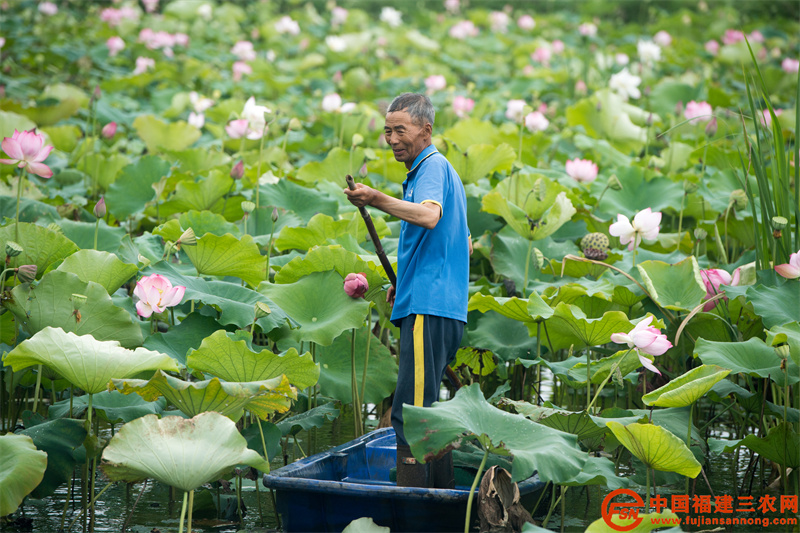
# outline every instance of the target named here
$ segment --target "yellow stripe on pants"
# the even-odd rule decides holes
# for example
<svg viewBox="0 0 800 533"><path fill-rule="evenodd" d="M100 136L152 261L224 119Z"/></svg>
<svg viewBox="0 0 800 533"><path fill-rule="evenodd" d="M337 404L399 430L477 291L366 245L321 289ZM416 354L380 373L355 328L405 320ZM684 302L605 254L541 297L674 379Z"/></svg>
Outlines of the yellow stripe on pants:
<svg viewBox="0 0 800 533"><path fill-rule="evenodd" d="M425 378L424 336L424 315L416 315L413 332L414 354L414 406L422 407L423 405Z"/></svg>

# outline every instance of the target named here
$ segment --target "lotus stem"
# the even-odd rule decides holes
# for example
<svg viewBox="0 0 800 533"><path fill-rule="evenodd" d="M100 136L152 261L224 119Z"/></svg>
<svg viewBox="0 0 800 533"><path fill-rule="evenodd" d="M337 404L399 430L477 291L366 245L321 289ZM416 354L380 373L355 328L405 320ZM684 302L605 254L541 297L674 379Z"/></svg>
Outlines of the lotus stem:
<svg viewBox="0 0 800 533"><path fill-rule="evenodd" d="M112 481L107 484L97 495L93 497L90 503L86 508L82 509L78 516L75 517L70 524L67 530L71 531L74 525L88 509L92 508L101 495L109 488L115 483Z"/></svg>
<svg viewBox="0 0 800 533"><path fill-rule="evenodd" d="M646 471L646 487L647 493L646 492L645 514L648 514L650 511L650 469L648 465L645 465ZM687 482L688 484L688 477ZM688 488L687 493L688 495Z"/></svg>
<svg viewBox="0 0 800 533"><path fill-rule="evenodd" d="M351 387L354 416L354 428L355 438L358 438L361 434L361 405L358 388L356 372L355 356L356 336L356 330L354 327L351 334Z"/></svg>
<svg viewBox="0 0 800 533"><path fill-rule="evenodd" d="M533 239L529 240L529 244L527 253L526 258L525 268L524 285L522 289L523 296L527 294L527 288L529 276L529 269L531 260L531 256L533 245Z"/></svg>
<svg viewBox="0 0 800 533"><path fill-rule="evenodd" d="M188 502L188 492L184 493L183 501L180 518L179 524L179 528L178 533L183 533L184 521L185 516Z"/></svg>
<svg viewBox="0 0 800 533"><path fill-rule="evenodd" d="M256 212L258 212L259 206L260 194L260 187L261 167L263 151L264 141L268 127L268 125L265 121L264 129L263 129L259 147L259 155L257 164L257 168L255 188L256 198L255 197ZM285 140L284 142L284 153L285 151ZM287 138L288 136L288 129L287 131Z"/></svg>
<svg viewBox="0 0 800 533"><path fill-rule="evenodd" d="M371 330L371 323L372 313L371 307L367 314L367 334L365 356L364 366L362 376L361 389L359 398L362 399L365 397L365 388L367 376L368 365L370 345L371 337L372 337Z"/></svg>
<svg viewBox="0 0 800 533"><path fill-rule="evenodd" d="M33 410L34 415L37 411L41 385L41 377L43 369L41 364L37 364L37 374L35 387L34 394L34 401L32 410Z"/></svg>
<svg viewBox="0 0 800 533"><path fill-rule="evenodd" d="M556 486L554 486L553 491L553 496L551 500L551 505L548 511L547 515L542 523L542 527L546 528L546 526L556 506L561 500L565 494L566 490L562 490L561 494L556 499L556 492L557 494Z"/></svg>
<svg viewBox="0 0 800 533"><path fill-rule="evenodd" d="M589 407L591 400L591 351L587 347L586 354L587 373L586 388L587 414L589 411Z"/></svg>
<svg viewBox="0 0 800 533"><path fill-rule="evenodd" d="M688 427L687 434L686 443L687 447L691 452L691 443L692 423L694 403L692 403L689 407ZM685 494L689 494L689 481L690 477L686 476L685 483Z"/></svg>
<svg viewBox="0 0 800 533"><path fill-rule="evenodd" d="M92 249L97 250L98 241L99 225L100 218L98 217L97 216L94 234L94 245Z"/></svg>
<svg viewBox="0 0 800 533"><path fill-rule="evenodd" d="M480 479L488 457L489 452L489 448L485 447L483 458L479 466L475 477L471 486L467 502L467 506L465 520L464 533L469 533L470 519L473 500L475 491Z"/></svg>
<svg viewBox="0 0 800 533"><path fill-rule="evenodd" d="M602 390L621 363L634 348L630 348L619 360L614 363L605 379L601 383L597 389L594 396L587 406L586 410L587 414L590 413L590 409L594 404ZM587 373L588 376L588 370Z"/></svg>
<svg viewBox="0 0 800 533"><path fill-rule="evenodd" d="M188 533L192 533L192 522L193 508L194 490L189 491L188 504L187 530Z"/></svg>
<svg viewBox="0 0 800 533"><path fill-rule="evenodd" d="M18 190L17 193L17 201L15 223L15 242L19 242L19 219L22 190L24 185L24 181L26 176L26 168L23 168L17 185Z"/></svg>
<svg viewBox="0 0 800 533"><path fill-rule="evenodd" d="M685 200L687 195L684 184L684 192L681 198L681 205L679 215L678 231L677 233L678 235L676 251L680 251L680 246L682 238L682 226Z"/></svg>

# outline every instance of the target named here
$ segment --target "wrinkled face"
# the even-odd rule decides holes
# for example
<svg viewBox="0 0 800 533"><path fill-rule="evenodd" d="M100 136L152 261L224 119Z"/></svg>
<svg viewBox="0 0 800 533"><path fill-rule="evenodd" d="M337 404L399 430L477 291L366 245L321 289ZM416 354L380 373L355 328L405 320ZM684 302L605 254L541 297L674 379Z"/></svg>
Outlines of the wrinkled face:
<svg viewBox="0 0 800 533"><path fill-rule="evenodd" d="M428 123L422 125L414 123L410 115L404 110L387 113L384 132L386 142L392 148L395 159L406 164L406 168L410 169L413 162L416 158L431 142L432 126Z"/></svg>

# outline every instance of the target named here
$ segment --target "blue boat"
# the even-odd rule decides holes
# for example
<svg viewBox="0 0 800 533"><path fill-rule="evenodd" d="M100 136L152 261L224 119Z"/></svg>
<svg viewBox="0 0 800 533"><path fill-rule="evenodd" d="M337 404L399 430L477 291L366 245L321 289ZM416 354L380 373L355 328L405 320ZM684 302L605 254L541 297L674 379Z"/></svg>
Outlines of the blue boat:
<svg viewBox="0 0 800 533"><path fill-rule="evenodd" d="M396 440L393 428L384 428L369 433L359 438L326 451L300 460L264 475L262 484L275 491L277 511L281 515L283 531L288 532L340 532L352 521L362 517L371 517L376 524L390 528L392 532L454 532L463 531L469 487L457 485L455 489L437 489L398 487L390 478L390 472L396 464ZM546 485L535 476L518 483L523 504L528 510L532 509ZM476 518L477 490L472 516Z"/></svg>

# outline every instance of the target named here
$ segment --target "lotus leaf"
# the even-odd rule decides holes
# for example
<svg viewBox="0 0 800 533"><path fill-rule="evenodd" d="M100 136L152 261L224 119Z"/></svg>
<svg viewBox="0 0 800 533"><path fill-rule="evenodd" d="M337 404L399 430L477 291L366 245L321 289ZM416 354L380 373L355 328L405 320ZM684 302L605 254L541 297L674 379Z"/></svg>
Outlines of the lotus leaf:
<svg viewBox="0 0 800 533"><path fill-rule="evenodd" d="M529 180L529 186L526 192L508 192L505 187L498 187L483 198L483 210L500 216L521 236L530 240L541 240L553 234L577 212L565 192L559 192L551 202L546 204L544 200L540 201L536 197L528 195L533 184L533 180ZM556 184L548 183L543 188L547 189L547 195L543 198L549 198L550 192L556 189ZM517 194L513 198L523 204L524 208L519 206L507 199L506 194ZM542 212L541 205L549 206Z"/></svg>
<svg viewBox="0 0 800 533"><path fill-rule="evenodd" d="M277 426L283 435L295 434L302 430L307 430L321 427L325 424L326 420L334 420L339 417L340 411L335 406L334 402L329 402L311 409L302 413L284 419L277 423Z"/></svg>
<svg viewBox="0 0 800 533"><path fill-rule="evenodd" d="M196 246L191 246L183 248L200 275L225 276L231 276L240 278L251 286L256 286L262 281L266 279L266 257L262 256L257 246L250 235L245 235L238 239L229 233L221 237L208 233L198 238Z"/></svg>
<svg viewBox="0 0 800 533"><path fill-rule="evenodd" d="M82 249L90 249L94 248L94 243L95 229L97 229L97 250L100 250L113 253L118 251L123 238L127 237L127 231L122 227L109 226L104 220L100 220L99 225L97 225L93 222L80 222L62 218L56 221L65 236Z"/></svg>
<svg viewBox="0 0 800 533"><path fill-rule="evenodd" d="M143 344L145 348L166 354L179 362L181 366L186 366L186 360L189 350L199 348L209 331L215 331L222 328L219 322L208 316L203 315L196 311L186 316L179 324L170 327L168 331L164 333L159 332L148 336Z"/></svg>
<svg viewBox="0 0 800 533"><path fill-rule="evenodd" d="M17 433L30 437L37 449L47 454L47 467L40 483L31 493L32 497L39 499L52 495L58 487L71 479L74 468L80 460L79 454L75 451L85 442L87 432L84 426L84 421L72 419L61 419L47 421Z"/></svg>
<svg viewBox="0 0 800 533"><path fill-rule="evenodd" d="M625 376L643 366L636 351L625 349L617 352L610 356L602 358L598 360L592 360L589 365L590 383L597 385L604 381L615 364L621 360L618 367L622 376ZM579 382L585 384L587 376L587 365L585 360L577 363L568 370L568 376ZM653 361L653 356L643 353L640 355Z"/></svg>
<svg viewBox="0 0 800 533"><path fill-rule="evenodd" d="M294 320L300 324L300 328L288 331L287 336L297 341L311 341L323 346L330 345L343 331L359 327L364 323L370 304L366 299L352 299L343 291L343 278L335 271L312 273L291 284L275 284L264 282L259 287L258 291L275 302Z"/></svg>
<svg viewBox="0 0 800 533"><path fill-rule="evenodd" d="M154 414L161 415L166 407L166 400L162 398L149 402L138 396L127 396L117 391L105 391L92 395L92 407L94 412L98 413L101 419L110 423L127 422L148 414ZM81 418L88 407L88 394L57 402L49 407L48 416L52 419L65 419L70 416L70 402L72 402L72 418Z"/></svg>
<svg viewBox="0 0 800 533"><path fill-rule="evenodd" d="M41 278L49 267L77 251L78 247L61 233L44 227L29 223L19 223L19 236L15 238L15 224L10 224L0 228L0 242L4 244L9 241L14 241L21 245L24 251L19 255L10 259L9 267L17 267L21 265L32 264L37 265L37 278ZM0 251L0 259L5 265L6 259L5 244Z"/></svg>
<svg viewBox="0 0 800 533"><path fill-rule="evenodd" d="M149 155L143 157L136 162L123 168L116 180L109 187L105 198L108 209L118 220L125 220L130 216L143 210L146 204L156 198L156 194L152 185L169 175L171 164L157 156Z"/></svg>
<svg viewBox="0 0 800 533"><path fill-rule="evenodd" d="M487 349L483 349L472 347L462 347L456 352L455 360L450 366L457 368L463 365L467 367L471 373L481 376L486 376L494 373L497 365L495 362L493 353Z"/></svg>
<svg viewBox="0 0 800 533"><path fill-rule="evenodd" d="M541 480L562 483L574 480L587 461L587 455L578 448L576 437L533 422L520 415L514 415L500 410L490 405L483 396L477 383L458 391L454 399L446 402L437 402L428 408L404 405L404 425L407 439L415 456L419 458L429 457L451 444L477 438L484 447L505 454L513 454L512 473L512 482L528 478L537 469Z"/></svg>
<svg viewBox="0 0 800 533"><path fill-rule="evenodd" d="M550 317L553 313L553 309L546 303L542 299L536 292L532 292L527 300L514 297L509 298L489 296L481 293L476 293L471 296L468 305L468 311L476 310L484 313L488 311L494 311L506 317L525 323L529 326L534 323Z"/></svg>
<svg viewBox="0 0 800 533"><path fill-rule="evenodd" d="M478 315L474 313L468 319L469 326L465 331L463 342L465 345L492 350L503 362L510 362L520 359L528 360L533 358L537 352L536 348L537 338L532 340L524 323L507 318L497 313L490 313Z"/></svg>
<svg viewBox="0 0 800 533"><path fill-rule="evenodd" d="M88 249L83 249L69 256L58 266L57 270L74 273L82 281L86 283L91 281L102 285L108 293L112 294L137 273L139 268L135 265L125 263L118 259L116 255L106 252Z"/></svg>
<svg viewBox="0 0 800 533"><path fill-rule="evenodd" d="M45 365L57 372L75 386L92 395L105 390L111 378L125 378L149 370L160 369L177 371L178 367L175 361L168 356L142 348L131 350L125 348L115 341L100 341L89 335L81 335L48 326L20 344L2 358L4 365L9 366L15 371L39 364Z"/></svg>
<svg viewBox="0 0 800 533"><path fill-rule="evenodd" d="M146 144L149 153L157 153L164 150L177 151L183 150L191 146L201 136L201 131L183 121L167 123L152 115L143 114L138 116L133 122L133 127Z"/></svg>
<svg viewBox="0 0 800 533"><path fill-rule="evenodd" d="M213 375L225 381L238 382L263 381L284 375L292 385L302 389L315 385L319 379L319 366L313 361L310 352L301 355L293 348L280 355L275 354L268 350L253 351L249 345L251 340L249 333L241 331L231 335L222 330L218 330L203 340L199 348L190 352L187 358L188 367Z"/></svg>
<svg viewBox="0 0 800 533"><path fill-rule="evenodd" d="M47 454L36 449L32 440L29 436L13 434L0 435L0 454L3 458L0 468L0 516L4 516L14 513L26 496L37 487L43 478L47 465Z"/></svg>
<svg viewBox="0 0 800 533"><path fill-rule="evenodd" d="M790 349L789 356L795 365L800 365L800 323L794 322L781 326L777 326L770 329L767 333L768 341L771 346L775 346L784 343L788 344Z"/></svg>
<svg viewBox="0 0 800 533"><path fill-rule="evenodd" d="M618 311L608 311L598 318L587 318L583 311L575 306L560 303L555 308L553 316L548 319L546 323L547 331L553 350L572 347L576 350L589 346L601 345L610 342L610 337L613 333L630 331L633 327L625 313ZM544 340L549 340L546 336Z"/></svg>
<svg viewBox="0 0 800 533"><path fill-rule="evenodd" d="M709 438L708 443L710 451L717 453L728 453L743 445L769 460L793 469L800 467L800 438L790 423L782 422L768 430L766 437L759 437L755 435L748 435L742 439L723 439Z"/></svg>
<svg viewBox="0 0 800 533"><path fill-rule="evenodd" d="M665 385L643 396L642 401L647 406L672 407L683 407L691 405L703 396L718 382L726 377L731 371L715 365L703 365L689 371L681 376L675 378Z"/></svg>
<svg viewBox="0 0 800 533"><path fill-rule="evenodd" d="M149 402L163 396L182 412L190 417L208 411L216 411L227 416L235 421L241 417L245 408L263 419L275 412L284 412L288 410L292 399L296 398L296 393L284 375L268 380L245 382L227 382L215 377L209 380L194 382L185 381L169 375L162 371L157 371L150 380L132 379L113 379L108 388L114 387L124 394L136 393Z"/></svg>
<svg viewBox="0 0 800 533"><path fill-rule="evenodd" d="M501 144L497 146L486 144L472 144L463 152L453 150L448 152L447 157L464 183L473 183L495 172L504 172L509 170L517 157L514 149L507 144Z"/></svg>
<svg viewBox="0 0 800 533"><path fill-rule="evenodd" d="M93 183L102 190L105 191L115 182L120 171L125 167L131 163L130 159L124 155L117 153L107 156L97 152L89 152L82 157L75 166L83 170L91 177Z"/></svg>
<svg viewBox="0 0 800 533"><path fill-rule="evenodd" d="M206 210L222 213L223 205L229 210L237 210L238 214L236 218L240 218L242 212L240 206L241 200L237 201L233 199L226 204L224 198L232 188L234 182L228 173L224 173L218 170L211 170L205 178L197 182L191 180L192 176L188 176L176 185L174 197L160 205L159 210L162 217L193 210L201 211Z"/></svg>
<svg viewBox="0 0 800 533"><path fill-rule="evenodd" d="M360 148L356 148L352 154L348 151L335 146L327 155L323 161L314 161L307 163L297 171L296 179L306 183L315 183L321 181L329 181L340 184L344 187L344 179L347 174L355 175L362 164L364 159L364 150Z"/></svg>
<svg viewBox="0 0 800 533"><path fill-rule="evenodd" d="M704 364L713 365L729 369L735 373L744 373L770 379L780 386L785 386L786 378L784 371L780 369L782 361L773 348L769 346L762 340L758 338L752 338L744 342L716 342L699 339L695 347L695 357L699 357ZM800 381L800 368L792 361L788 361L788 383L792 386Z"/></svg>
<svg viewBox="0 0 800 533"><path fill-rule="evenodd" d="M231 420L215 412L206 412L187 420L180 417L167 417L160 419L154 415L148 415L123 425L103 452L101 468L110 479L116 481L134 482L151 478L186 491L194 490L203 484L223 478L238 464L245 464L265 472L269 472L269 463L255 451L248 449L246 441Z"/></svg>
<svg viewBox="0 0 800 533"><path fill-rule="evenodd" d="M676 264L672 265L659 261L645 261L637 266L650 295L660 306L668 309L682 311L689 311L701 303L706 293L705 286L700 276L699 266L694 256L690 257Z"/></svg>
<svg viewBox="0 0 800 533"><path fill-rule="evenodd" d="M260 187L260 204L279 206L295 213L307 223L318 212L332 217L336 215L338 210L338 202L323 192L310 188L304 187L286 179L282 179L277 184Z"/></svg>
<svg viewBox="0 0 800 533"><path fill-rule="evenodd" d="M366 229L361 217L337 220L325 214L319 213L311 218L305 228L299 227L283 227L275 240L275 246L280 250L298 249L303 251L308 250L316 246L323 246L329 244L331 240L337 239L345 235L355 235L359 242L367 237ZM388 235L389 231L384 221L380 218L372 218L380 238Z"/></svg>
<svg viewBox="0 0 800 533"><path fill-rule="evenodd" d="M652 424L646 424L636 423L624 425L612 420L606 424L620 443L649 468L661 471L674 472L694 479L701 472L701 466L684 442L663 427Z"/></svg>
<svg viewBox="0 0 800 533"><path fill-rule="evenodd" d="M761 316L765 327L770 328L800 321L800 300L797 287L791 288L788 282L784 286L772 287L760 284L747 287L746 298L753 306L757 314Z"/></svg>
<svg viewBox="0 0 800 533"><path fill-rule="evenodd" d="M598 457L590 454L582 470L574 480L562 484L566 486L602 485L613 490L615 489L626 488L630 485L630 479L618 477L615 472L616 469L614 463L605 457Z"/></svg>
<svg viewBox="0 0 800 533"><path fill-rule="evenodd" d="M647 113L640 109L625 103L621 97L607 89L603 89L594 93L592 97L581 100L566 110L567 123L570 127L583 126L589 136L602 139L606 139L616 148L624 153L632 151L640 152L643 148L648 136L647 130L633 123L633 118L643 123L647 117ZM653 117L657 121L659 117Z"/></svg>

